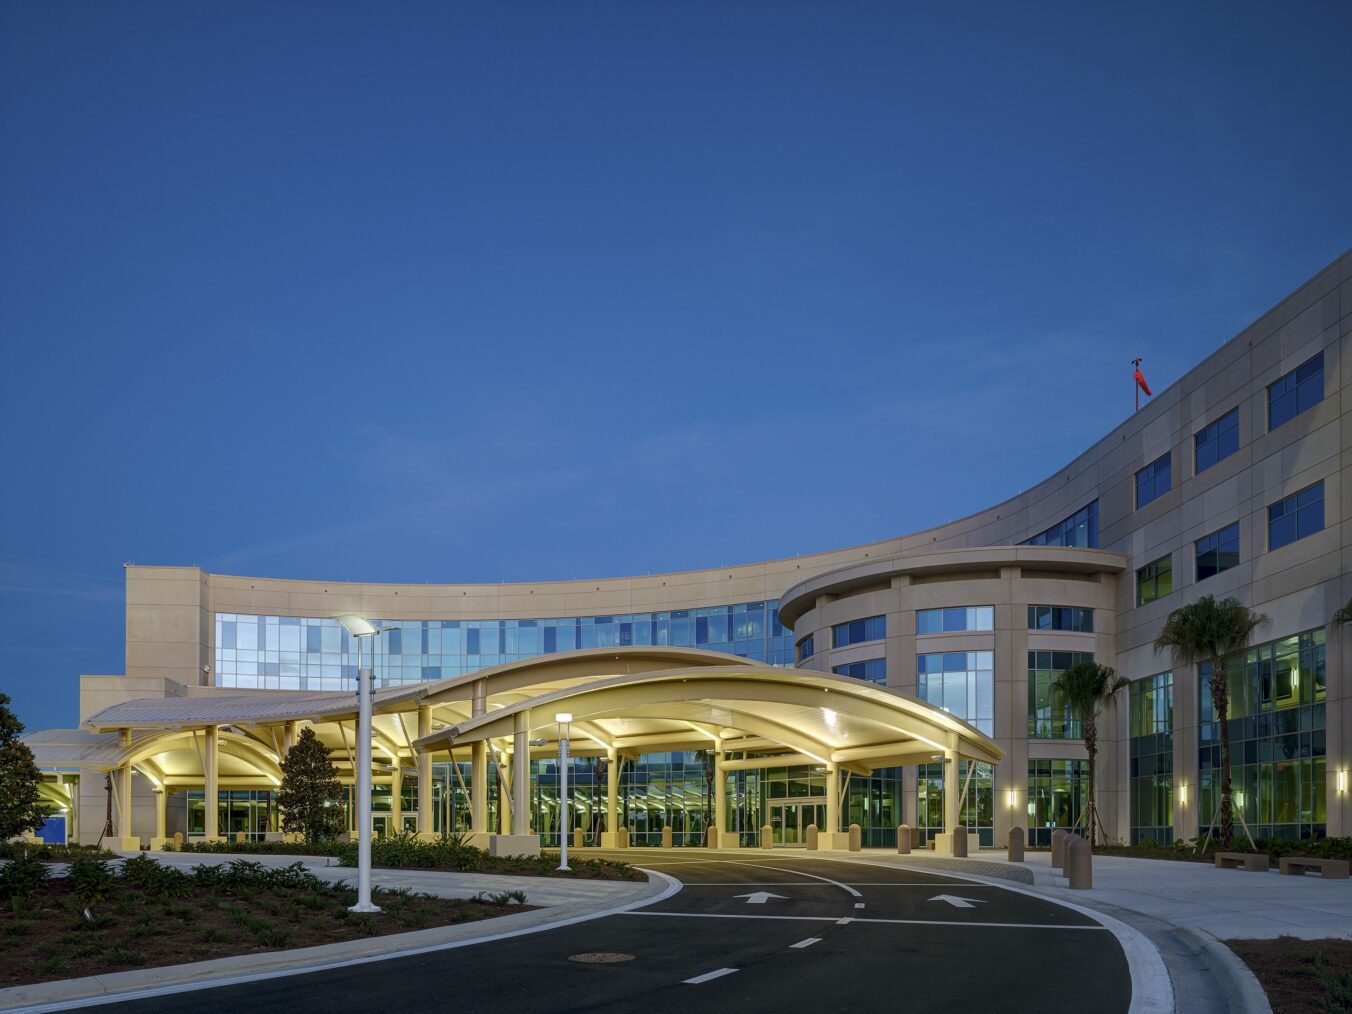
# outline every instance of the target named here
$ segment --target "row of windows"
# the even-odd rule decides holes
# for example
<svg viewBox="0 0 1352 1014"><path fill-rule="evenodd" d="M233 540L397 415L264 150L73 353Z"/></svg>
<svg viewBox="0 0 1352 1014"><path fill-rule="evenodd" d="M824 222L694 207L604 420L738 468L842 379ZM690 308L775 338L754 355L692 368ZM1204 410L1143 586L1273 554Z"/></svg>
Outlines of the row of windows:
<svg viewBox="0 0 1352 1014"><path fill-rule="evenodd" d="M917 634L929 634L968 631L993 631L993 607L961 607L917 610Z"/></svg>
<svg viewBox="0 0 1352 1014"><path fill-rule="evenodd" d="M1029 630L1050 630L1093 633L1093 610L1089 608L1036 605L1030 605L1028 609L1027 624Z"/></svg>
<svg viewBox="0 0 1352 1014"><path fill-rule="evenodd" d="M800 662L810 658L815 652L815 635L809 634L797 643L797 660Z"/></svg>
<svg viewBox="0 0 1352 1014"><path fill-rule="evenodd" d="M832 630L832 648L839 648L858 643L884 639L886 635L886 616L880 615L833 625Z"/></svg>
<svg viewBox="0 0 1352 1014"><path fill-rule="evenodd" d="M1324 528L1324 485L1321 481L1268 507L1268 549L1275 550L1320 531ZM1196 581L1201 581L1237 566L1240 561L1239 523L1235 522L1194 542ZM1136 602L1139 607L1169 594L1173 591L1172 570L1172 553L1149 563L1136 571Z"/></svg>
<svg viewBox="0 0 1352 1014"><path fill-rule="evenodd" d="M1024 545L1045 546L1062 546L1084 548L1099 548L1099 508L1098 501L1094 500L1083 508L1044 531L1020 543Z"/></svg>
<svg viewBox="0 0 1352 1014"><path fill-rule="evenodd" d="M834 666L832 671L836 674L869 681L882 685L887 685L886 661L883 657Z"/></svg>

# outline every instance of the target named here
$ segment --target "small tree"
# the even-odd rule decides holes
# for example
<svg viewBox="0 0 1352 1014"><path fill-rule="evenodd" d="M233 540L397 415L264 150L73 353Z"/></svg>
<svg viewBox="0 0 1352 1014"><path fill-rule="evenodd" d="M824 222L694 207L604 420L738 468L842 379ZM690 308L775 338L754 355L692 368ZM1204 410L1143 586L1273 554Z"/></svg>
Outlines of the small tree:
<svg viewBox="0 0 1352 1014"><path fill-rule="evenodd" d="M1233 812L1231 794L1231 772L1228 721L1228 682L1223 659L1246 649L1255 629L1267 621L1267 617L1248 608L1233 597L1218 601L1211 594L1171 611L1154 644L1156 651L1170 649L1176 665L1191 666L1207 660L1211 666L1209 684L1215 720L1220 730L1221 766L1220 838L1223 844L1228 846L1233 836Z"/></svg>
<svg viewBox="0 0 1352 1014"><path fill-rule="evenodd" d="M1096 760L1098 747L1097 720L1100 705L1110 703L1120 689L1129 682L1125 677L1117 676L1112 668L1092 661L1080 661L1073 664L1058 676L1051 686L1081 719L1083 737L1088 755L1088 779L1085 817L1089 842L1093 844L1097 827L1101 825L1096 808L1095 781Z"/></svg>
<svg viewBox="0 0 1352 1014"><path fill-rule="evenodd" d="M36 765L31 749L20 739L24 726L10 708L10 696L0 692L0 842L35 829L46 819L46 810L40 799L41 772Z"/></svg>
<svg viewBox="0 0 1352 1014"><path fill-rule="evenodd" d="M278 793L278 805L282 812L282 828L284 832L301 832L309 844L335 837L344 830L346 822L342 806L343 792L337 769L330 759L329 752L310 727L305 727L281 763L283 777Z"/></svg>

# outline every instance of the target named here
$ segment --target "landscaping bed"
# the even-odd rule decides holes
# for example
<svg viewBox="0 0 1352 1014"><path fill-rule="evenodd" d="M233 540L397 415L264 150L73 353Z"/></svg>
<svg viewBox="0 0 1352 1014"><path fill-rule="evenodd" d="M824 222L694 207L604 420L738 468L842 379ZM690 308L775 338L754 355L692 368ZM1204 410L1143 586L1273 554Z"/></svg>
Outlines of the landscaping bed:
<svg viewBox="0 0 1352 1014"><path fill-rule="evenodd" d="M1250 848L1247 838L1233 842L1230 848L1222 848L1213 841L1204 852L1196 852L1196 841L1176 842L1168 847L1147 842L1138 845L1112 844L1099 844L1094 847L1094 854L1102 856L1118 856L1214 864L1214 857L1217 851L1249 852ZM1274 864L1283 856L1304 856L1337 859L1352 859L1352 837L1309 839L1255 839L1256 851L1268 853ZM1043 847L1032 851L1048 851Z"/></svg>
<svg viewBox="0 0 1352 1014"><path fill-rule="evenodd" d="M0 870L0 987L324 944L481 920L528 909L522 891L471 899L445 899L403 891L379 890L372 892L381 914L354 914L346 910L356 899L355 889L322 881L298 864L276 869L241 860L217 866L197 866L190 872L162 866L147 856L126 860L120 868L96 858L77 857L66 876L52 879L46 866L34 860L15 860Z"/></svg>
<svg viewBox="0 0 1352 1014"><path fill-rule="evenodd" d="M1286 936L1275 939L1231 940L1224 941L1252 970L1265 991L1275 1014L1325 1014L1332 1011L1352 1011L1352 941L1340 939L1308 940Z"/></svg>

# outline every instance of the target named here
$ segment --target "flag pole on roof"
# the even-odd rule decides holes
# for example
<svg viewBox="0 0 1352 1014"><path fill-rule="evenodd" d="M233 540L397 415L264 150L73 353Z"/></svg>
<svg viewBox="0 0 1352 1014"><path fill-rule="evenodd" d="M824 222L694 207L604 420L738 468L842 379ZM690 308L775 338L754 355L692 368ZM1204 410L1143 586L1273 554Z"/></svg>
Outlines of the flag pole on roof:
<svg viewBox="0 0 1352 1014"><path fill-rule="evenodd" d="M1136 411L1139 412L1140 406L1140 395L1142 391L1148 396L1153 395L1140 368L1142 357L1137 357L1132 361L1134 369L1133 377L1135 385L1136 407Z"/></svg>

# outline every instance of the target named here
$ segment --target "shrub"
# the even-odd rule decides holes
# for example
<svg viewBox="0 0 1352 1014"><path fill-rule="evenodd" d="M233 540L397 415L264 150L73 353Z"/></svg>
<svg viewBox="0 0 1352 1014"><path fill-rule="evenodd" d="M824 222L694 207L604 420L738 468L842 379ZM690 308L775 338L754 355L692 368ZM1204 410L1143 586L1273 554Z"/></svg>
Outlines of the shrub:
<svg viewBox="0 0 1352 1014"><path fill-rule="evenodd" d="M50 874L48 866L33 858L17 858L9 862L0 872L0 900L7 900L31 895L48 881Z"/></svg>
<svg viewBox="0 0 1352 1014"><path fill-rule="evenodd" d="M110 863L106 860L90 857L79 857L72 860L67 876L75 894L87 904L105 899L111 894L115 886L116 875Z"/></svg>

